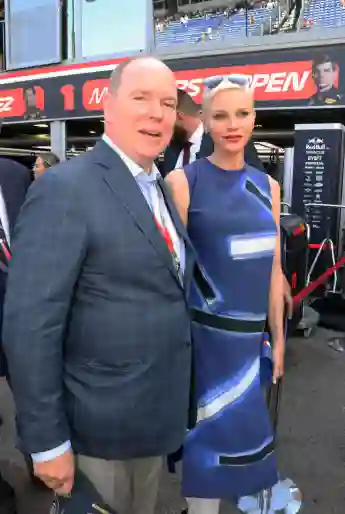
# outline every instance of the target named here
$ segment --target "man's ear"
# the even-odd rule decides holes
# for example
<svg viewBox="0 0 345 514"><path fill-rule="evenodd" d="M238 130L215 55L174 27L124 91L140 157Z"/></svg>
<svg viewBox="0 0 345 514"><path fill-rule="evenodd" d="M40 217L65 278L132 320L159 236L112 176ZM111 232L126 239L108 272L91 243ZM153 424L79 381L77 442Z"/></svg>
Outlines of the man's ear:
<svg viewBox="0 0 345 514"><path fill-rule="evenodd" d="M177 109L176 115L177 113L177 120L180 121L184 121L185 117L185 115L182 111L178 110Z"/></svg>
<svg viewBox="0 0 345 514"><path fill-rule="evenodd" d="M105 122L111 122L112 120L112 115L111 117L112 112L113 102L113 98L109 92L108 92L104 95L103 99L103 103L104 117Z"/></svg>

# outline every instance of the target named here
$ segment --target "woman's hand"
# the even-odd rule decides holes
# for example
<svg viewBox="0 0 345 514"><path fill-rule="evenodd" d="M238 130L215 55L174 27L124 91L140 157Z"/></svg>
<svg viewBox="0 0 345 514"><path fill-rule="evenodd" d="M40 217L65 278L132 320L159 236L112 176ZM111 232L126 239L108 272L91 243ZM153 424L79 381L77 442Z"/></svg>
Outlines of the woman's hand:
<svg viewBox="0 0 345 514"><path fill-rule="evenodd" d="M284 297L284 300L287 312L288 319L292 319L294 311L293 296L292 298L291 288L289 283L287 279L284 274L283 282L284 281L283 287L284 287L283 293Z"/></svg>
<svg viewBox="0 0 345 514"><path fill-rule="evenodd" d="M272 356L273 360L273 383L277 382L284 372L285 335L284 325L285 297L286 289L289 293L289 286L282 270L281 261L280 224L280 186L272 179L268 179L270 180L272 196L272 212L277 228L277 233L271 277L269 300L268 319L270 331L272 336L273 346Z"/></svg>
<svg viewBox="0 0 345 514"><path fill-rule="evenodd" d="M284 340L280 341L279 340L274 342L273 350L272 354L273 360L273 383L276 384L279 378L283 377L284 371L285 346Z"/></svg>

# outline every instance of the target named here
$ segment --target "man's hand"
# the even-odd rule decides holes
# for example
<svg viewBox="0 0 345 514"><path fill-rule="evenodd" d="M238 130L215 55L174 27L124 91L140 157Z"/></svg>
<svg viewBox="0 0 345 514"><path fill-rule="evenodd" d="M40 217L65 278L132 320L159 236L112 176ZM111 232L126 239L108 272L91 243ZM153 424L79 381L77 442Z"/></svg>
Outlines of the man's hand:
<svg viewBox="0 0 345 514"><path fill-rule="evenodd" d="M34 462L33 465L34 474L44 482L47 487L53 489L55 493L62 496L67 495L71 492L74 483L75 469L74 455L70 449L62 455L52 460L44 462Z"/></svg>
<svg viewBox="0 0 345 514"><path fill-rule="evenodd" d="M287 314L290 320L293 316L294 307L293 304L293 298L291 293L291 289L290 285L284 274L283 294L284 296L284 302L287 309Z"/></svg>

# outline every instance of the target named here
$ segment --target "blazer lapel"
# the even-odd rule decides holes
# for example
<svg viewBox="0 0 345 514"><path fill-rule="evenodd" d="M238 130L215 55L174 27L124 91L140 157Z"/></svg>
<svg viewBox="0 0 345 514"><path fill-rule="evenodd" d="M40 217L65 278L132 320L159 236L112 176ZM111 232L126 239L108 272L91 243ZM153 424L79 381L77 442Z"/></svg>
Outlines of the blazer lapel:
<svg viewBox="0 0 345 514"><path fill-rule="evenodd" d="M159 256L164 262L180 285L180 281L170 252L166 244L158 230L153 218L152 213L135 179L128 168L119 156L105 142L99 141L93 150L95 161L101 167L103 179L111 190L120 200L138 227L156 251Z"/></svg>

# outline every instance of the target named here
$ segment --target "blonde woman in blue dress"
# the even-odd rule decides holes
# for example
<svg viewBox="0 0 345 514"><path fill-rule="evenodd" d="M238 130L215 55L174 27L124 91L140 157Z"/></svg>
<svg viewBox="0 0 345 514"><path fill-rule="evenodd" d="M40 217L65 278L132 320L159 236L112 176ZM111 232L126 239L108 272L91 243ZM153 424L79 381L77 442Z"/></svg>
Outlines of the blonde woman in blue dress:
<svg viewBox="0 0 345 514"><path fill-rule="evenodd" d="M244 149L252 134L255 118L253 95L247 79L242 76L209 78L203 106L204 124L214 143L214 152L209 158L201 159L169 174L167 180L170 185L181 216L197 254L200 270L196 277L190 299L193 324L193 337L195 348L195 391L197 407L197 424L189 433L184 446L183 467L183 494L188 500L189 514L218 514L221 499L238 500L275 486L279 481L274 451L274 437L260 381L260 360L267 318L273 342L273 380L277 380L284 372L285 337L283 328L284 308L284 279L281 266L280 231L280 189L278 184L266 174L244 163ZM247 512L261 512L249 505Z"/></svg>

